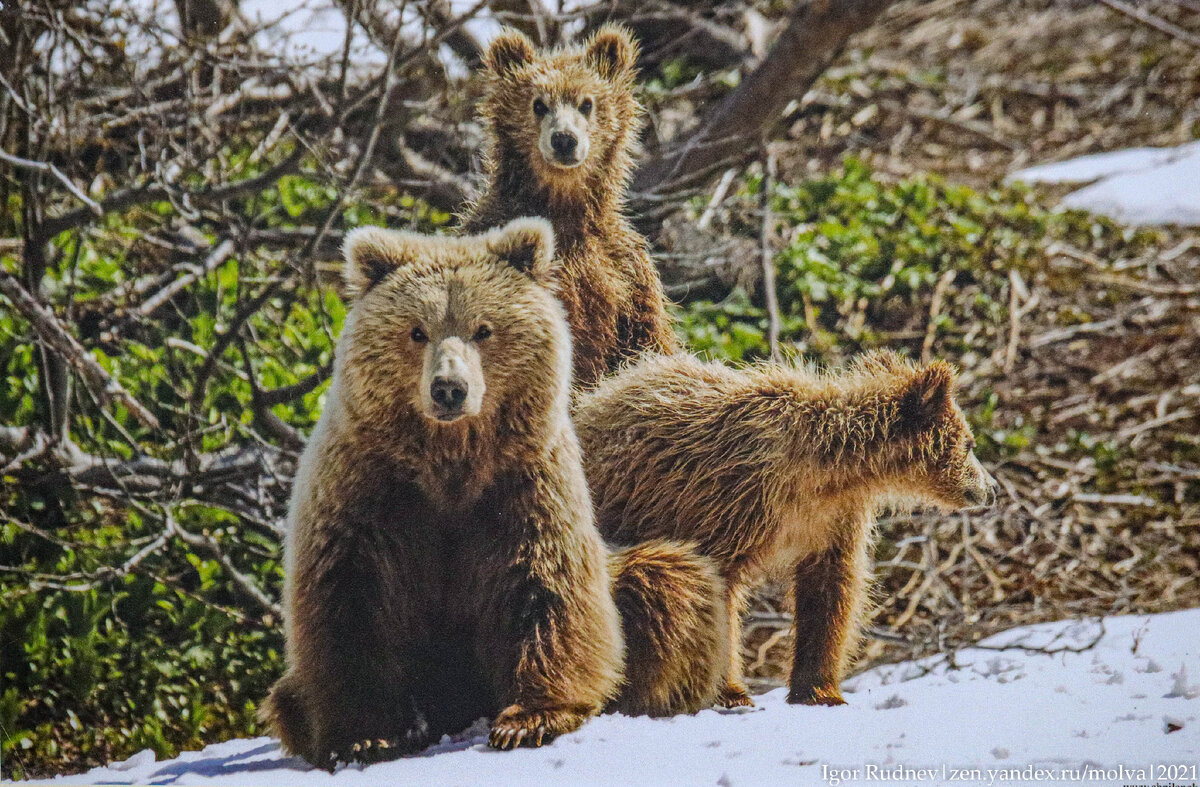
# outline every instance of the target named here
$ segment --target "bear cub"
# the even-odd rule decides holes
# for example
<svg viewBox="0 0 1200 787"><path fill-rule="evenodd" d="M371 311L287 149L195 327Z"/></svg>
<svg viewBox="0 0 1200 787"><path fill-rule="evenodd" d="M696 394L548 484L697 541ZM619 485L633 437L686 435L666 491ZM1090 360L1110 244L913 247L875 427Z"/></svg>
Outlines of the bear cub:
<svg viewBox="0 0 1200 787"><path fill-rule="evenodd" d="M681 355L649 358L620 372L577 400L574 415L602 534L616 543L635 543L651 537L688 540L717 563L726 581L730 624L730 664L721 699L726 706L753 705L741 680L741 615L748 593L771 573L791 578L795 605L795 641L788 702L831 705L844 703L839 686L854 656L866 603L873 530L877 512L886 505L903 508L922 502L949 509L990 502L996 484L975 457L972 433L953 397L955 373L944 361L917 366L888 351L861 356L846 369L828 373L767 363L739 370Z"/></svg>
<svg viewBox="0 0 1200 787"><path fill-rule="evenodd" d="M456 238L422 236L376 228L358 229L346 238L346 283L355 298L337 347L335 371L324 412L303 453L290 505L285 551L286 673L273 688L263 713L288 750L321 767L386 759L415 751L484 717L493 718L490 744L499 748L536 744L575 729L617 697L623 674L623 642L606 549L595 527L576 436L568 415L571 353L568 325L553 292L553 230L542 219L520 219L481 235Z"/></svg>
<svg viewBox="0 0 1200 787"><path fill-rule="evenodd" d="M574 340L574 386L585 389L642 352L674 353L680 350L661 285L645 240L626 219L624 201L643 113L634 95L637 44L625 28L607 24L581 45L537 52L529 39L517 30L506 29L492 42L484 59L486 92L479 111L488 135L487 188L463 215L463 230L477 233L523 215L544 216L553 224L560 262L559 296L565 307Z"/></svg>

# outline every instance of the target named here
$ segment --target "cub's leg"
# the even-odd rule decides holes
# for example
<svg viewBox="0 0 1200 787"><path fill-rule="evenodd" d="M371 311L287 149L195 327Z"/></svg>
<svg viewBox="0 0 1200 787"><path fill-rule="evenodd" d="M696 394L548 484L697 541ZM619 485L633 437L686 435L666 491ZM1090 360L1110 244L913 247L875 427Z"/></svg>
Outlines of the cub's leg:
<svg viewBox="0 0 1200 787"><path fill-rule="evenodd" d="M576 729L616 695L622 679L623 651L619 619L611 592L606 550L592 522L579 461L549 453L548 461L525 478L511 481L480 505L491 507L495 527L507 533L492 539L487 563L492 564L479 598L486 599L477 619L480 633L479 662L492 667L492 679L503 708L494 720L489 742L495 749L537 745ZM511 544L506 553L496 554L496 544Z"/></svg>
<svg viewBox="0 0 1200 787"><path fill-rule="evenodd" d="M609 566L613 578L612 593L620 614L626 649L625 681L618 699L606 709L632 715L668 716L683 713L694 713L712 706L727 676L729 642L725 583L712 560L698 554L690 544L653 540L622 548L611 556Z"/></svg>
<svg viewBox="0 0 1200 787"><path fill-rule="evenodd" d="M742 584L731 581L727 598L727 605L729 621L729 665L725 682L719 693L719 703L726 708L751 707L755 705L743 681L743 671L742 642L743 632L742 619L746 606L747 588Z"/></svg>
<svg viewBox="0 0 1200 787"><path fill-rule="evenodd" d="M840 705L845 703L839 688L858 643L860 621L867 591L868 564L867 539L864 526L841 543L806 558L797 565L795 575L795 641L788 702L813 705Z"/></svg>

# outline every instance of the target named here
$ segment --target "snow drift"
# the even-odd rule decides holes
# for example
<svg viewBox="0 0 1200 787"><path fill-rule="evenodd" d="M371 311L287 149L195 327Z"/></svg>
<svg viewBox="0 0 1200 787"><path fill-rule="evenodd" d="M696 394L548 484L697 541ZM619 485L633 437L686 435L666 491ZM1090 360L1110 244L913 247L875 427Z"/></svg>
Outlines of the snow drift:
<svg viewBox="0 0 1200 787"><path fill-rule="evenodd" d="M151 751L78 776L58 777L71 784L451 785L682 784L740 785L775 784L1026 784L1060 780L1078 784L1191 783L1200 779L1200 609L1166 614L1051 623L1014 629L957 652L868 670L843 684L850 705L834 708L788 706L782 688L756 698L759 707L740 711L706 710L695 716L656 720L605 715L541 749L500 752L487 749L485 723L411 758L367 767L347 767L330 776L282 754L276 741L266 738L226 742L159 763Z"/></svg>
<svg viewBox="0 0 1200 787"><path fill-rule="evenodd" d="M1008 179L1036 183L1086 183L1090 184L1067 195L1060 203L1065 207L1091 211L1130 225L1165 225L1200 226L1200 141L1171 148L1139 148L1086 156L1062 162L1031 167L1012 174Z"/></svg>

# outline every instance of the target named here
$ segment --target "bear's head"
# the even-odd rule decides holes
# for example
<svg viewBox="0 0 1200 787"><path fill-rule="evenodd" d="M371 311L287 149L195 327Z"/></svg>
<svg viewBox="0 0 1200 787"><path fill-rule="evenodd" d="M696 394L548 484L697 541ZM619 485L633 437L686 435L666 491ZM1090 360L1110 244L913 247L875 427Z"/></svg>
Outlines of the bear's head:
<svg viewBox="0 0 1200 787"><path fill-rule="evenodd" d="M975 441L972 431L954 397L956 374L952 366L941 360L918 366L902 361L892 353L869 355L862 364L889 368L897 384L894 402L895 421L888 432L899 441L901 461L900 469L906 494L914 499L933 503L946 510L978 505L988 505L995 501L996 482L975 456Z"/></svg>
<svg viewBox="0 0 1200 787"><path fill-rule="evenodd" d="M862 426L849 432L874 446L860 452L868 463L883 462L880 469L892 479L890 495L901 508L928 502L948 510L993 502L996 483L974 454L975 441L970 427L954 398L956 375L954 368L942 360L918 365L889 350L865 352L854 360L842 382L845 391L858 391Z"/></svg>
<svg viewBox="0 0 1200 787"><path fill-rule="evenodd" d="M581 45L540 53L523 33L506 28L491 44L484 60L489 78L481 113L496 137L491 155L494 166L522 162L539 185L555 193L569 193L602 178L621 185L628 176L640 121L640 108L633 94L637 45L625 27L607 24Z"/></svg>
<svg viewBox="0 0 1200 787"><path fill-rule="evenodd" d="M351 232L345 240L345 284L354 301L338 347L338 376L344 400L357 419L382 429L417 416L433 431L473 425L477 431L501 412L521 413L515 417L544 418L559 405L565 411L571 365L569 327L554 293L555 268L552 227L542 218L522 218L481 235L449 237L365 227Z"/></svg>

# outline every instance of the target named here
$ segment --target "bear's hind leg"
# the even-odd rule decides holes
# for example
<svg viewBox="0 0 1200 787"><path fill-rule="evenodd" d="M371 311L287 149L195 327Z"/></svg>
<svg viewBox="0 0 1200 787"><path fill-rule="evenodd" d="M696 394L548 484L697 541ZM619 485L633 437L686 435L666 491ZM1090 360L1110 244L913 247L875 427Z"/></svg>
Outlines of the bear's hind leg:
<svg viewBox="0 0 1200 787"><path fill-rule="evenodd" d="M609 566L613 576L613 595L620 615L626 648L625 680L619 697L607 708L632 715L666 716L681 713L695 713L713 705L728 669L727 647L729 642L725 586L714 562L698 554L691 545L655 540L622 549L611 556Z"/></svg>
<svg viewBox="0 0 1200 787"><path fill-rule="evenodd" d="M845 705L839 686L858 643L859 625L866 594L867 564L867 540L864 534L847 544L836 544L824 552L802 560L795 571L795 641L788 702L812 705Z"/></svg>
<svg viewBox="0 0 1200 787"><path fill-rule="evenodd" d="M730 582L727 594L727 604L729 625L728 668L725 680L719 692L718 701L724 708L753 707L754 703L743 681L742 639L743 635L742 617L746 607L746 590L743 585Z"/></svg>
<svg viewBox="0 0 1200 787"><path fill-rule="evenodd" d="M288 673L279 679L272 688L264 704L259 710L259 719L274 735L280 739L284 750L290 754L300 756L311 762L314 755L312 750L313 744L310 717L299 689L294 680L292 674Z"/></svg>

